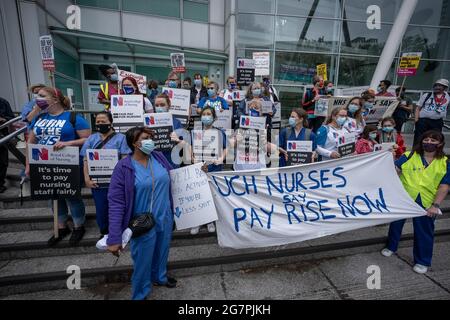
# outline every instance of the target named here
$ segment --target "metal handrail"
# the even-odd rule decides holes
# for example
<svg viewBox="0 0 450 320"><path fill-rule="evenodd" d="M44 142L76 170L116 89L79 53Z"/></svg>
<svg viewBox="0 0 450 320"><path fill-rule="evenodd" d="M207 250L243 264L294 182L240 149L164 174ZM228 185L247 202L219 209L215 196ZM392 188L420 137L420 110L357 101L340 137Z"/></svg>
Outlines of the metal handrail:
<svg viewBox="0 0 450 320"><path fill-rule="evenodd" d="M0 125L0 130L16 122L21 120L23 118L20 116L17 117L12 119Z"/></svg>
<svg viewBox="0 0 450 320"><path fill-rule="evenodd" d="M27 130L27 126L25 126L11 133L6 136L5 136L0 139L0 146L1 146L7 143L12 139L23 133Z"/></svg>

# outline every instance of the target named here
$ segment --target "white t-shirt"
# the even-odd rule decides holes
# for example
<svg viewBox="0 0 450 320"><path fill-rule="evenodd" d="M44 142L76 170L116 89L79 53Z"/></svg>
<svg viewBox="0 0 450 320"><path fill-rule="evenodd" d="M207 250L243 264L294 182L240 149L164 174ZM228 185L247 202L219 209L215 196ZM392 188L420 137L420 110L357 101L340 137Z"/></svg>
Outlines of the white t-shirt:
<svg viewBox="0 0 450 320"><path fill-rule="evenodd" d="M153 113L154 111L153 105L152 104L150 100L146 97L144 97L144 109L146 113Z"/></svg>
<svg viewBox="0 0 450 320"><path fill-rule="evenodd" d="M324 160L331 160L331 152L337 152L339 143L339 138L346 137L344 136L350 132L344 127L338 129L332 126L328 125L324 125L318 130L323 130L324 127L327 131L327 138L325 144L322 146L318 145L316 150L318 154L322 156Z"/></svg>
<svg viewBox="0 0 450 320"><path fill-rule="evenodd" d="M357 136L361 135L366 125L365 121L363 120L361 123L357 124L356 120L352 118L348 117L347 116L347 120L344 126L347 130L348 132L357 134Z"/></svg>
<svg viewBox="0 0 450 320"><path fill-rule="evenodd" d="M450 96L446 91L441 99L440 103L436 102L434 93L433 95L432 93L426 101L425 100L429 94L427 93L422 95L417 105L419 106L420 110L419 118L427 118L436 120L437 119L441 119L446 118L447 110L450 100Z"/></svg>

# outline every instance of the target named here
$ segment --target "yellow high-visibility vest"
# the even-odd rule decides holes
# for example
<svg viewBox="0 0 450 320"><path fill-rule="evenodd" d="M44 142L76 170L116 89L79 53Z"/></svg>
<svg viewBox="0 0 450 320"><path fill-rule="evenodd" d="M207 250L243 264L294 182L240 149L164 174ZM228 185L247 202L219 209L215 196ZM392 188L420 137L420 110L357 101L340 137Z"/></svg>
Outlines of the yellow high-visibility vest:
<svg viewBox="0 0 450 320"><path fill-rule="evenodd" d="M100 84L100 88L104 95L107 100L110 100L109 93L109 83L107 82L103 84ZM110 104L104 104L106 110L109 110L110 108Z"/></svg>
<svg viewBox="0 0 450 320"><path fill-rule="evenodd" d="M447 156L440 159L434 159L430 165L425 168L420 155L415 152L410 159L401 166L401 170L402 172L400 178L405 189L415 201L420 193L422 204L425 208L430 208L434 200L441 181L447 172ZM411 152L406 152L404 155L408 157Z"/></svg>

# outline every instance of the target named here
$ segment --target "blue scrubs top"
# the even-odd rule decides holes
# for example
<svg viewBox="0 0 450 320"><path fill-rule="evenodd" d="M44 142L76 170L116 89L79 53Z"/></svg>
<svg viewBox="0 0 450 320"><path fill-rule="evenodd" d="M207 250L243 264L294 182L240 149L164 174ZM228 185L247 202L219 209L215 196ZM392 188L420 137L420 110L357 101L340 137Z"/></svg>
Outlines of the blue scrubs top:
<svg viewBox="0 0 450 320"><path fill-rule="evenodd" d="M279 147L285 150L287 149L287 142L288 140L299 141L305 141L306 128L302 128L302 129L296 137L295 133L295 129L289 128L291 130L290 136L286 138L286 132L288 128L283 128L280 133L279 138ZM314 132L311 132L309 140L313 142L313 152L317 147L316 140L316 136ZM286 166L286 163L284 155L280 155L280 161L279 166L282 167Z"/></svg>
<svg viewBox="0 0 450 320"><path fill-rule="evenodd" d="M119 151L119 155L127 155L132 153L127 144L125 135L121 133L116 133L103 147L102 149L114 149ZM95 147L99 145L102 140L102 137L100 133L94 133L88 138L81 149L80 154L82 157L86 157L86 149L95 149Z"/></svg>
<svg viewBox="0 0 450 320"><path fill-rule="evenodd" d="M132 164L135 170L135 188L133 217L146 213L151 211L156 223L156 232L162 232L167 224L172 225L173 223L173 218L170 199L170 178L167 171L154 157L150 157L147 167L145 167L134 159L132 159ZM155 188L153 199L153 208L151 208L152 190L152 177L150 169L150 165L152 166L154 174Z"/></svg>

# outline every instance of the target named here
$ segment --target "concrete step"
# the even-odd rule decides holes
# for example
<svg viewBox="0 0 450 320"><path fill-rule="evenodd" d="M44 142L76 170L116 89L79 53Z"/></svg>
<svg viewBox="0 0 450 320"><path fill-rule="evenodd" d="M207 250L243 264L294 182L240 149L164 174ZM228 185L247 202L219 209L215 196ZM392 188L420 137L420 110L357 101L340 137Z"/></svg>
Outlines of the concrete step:
<svg viewBox="0 0 450 320"><path fill-rule="evenodd" d="M318 259L365 252L373 252L381 249L385 244L388 226L382 225L284 246L254 249L236 250L228 248L221 248L215 243L201 244L182 246L171 246L168 269L176 276L190 275L235 270L252 267L296 262L309 259ZM128 281L132 271L132 264L128 248L114 266L115 258L110 254L101 252L76 254L59 256L39 257L23 259L16 259L0 262L0 296L29 292L65 288L68 275L66 271L69 266L76 265L81 268L81 274L84 285L90 286L107 282ZM450 219L438 219L436 226L436 242L450 240ZM407 222L404 229L404 235L402 245L410 245L413 238L411 222Z"/></svg>

